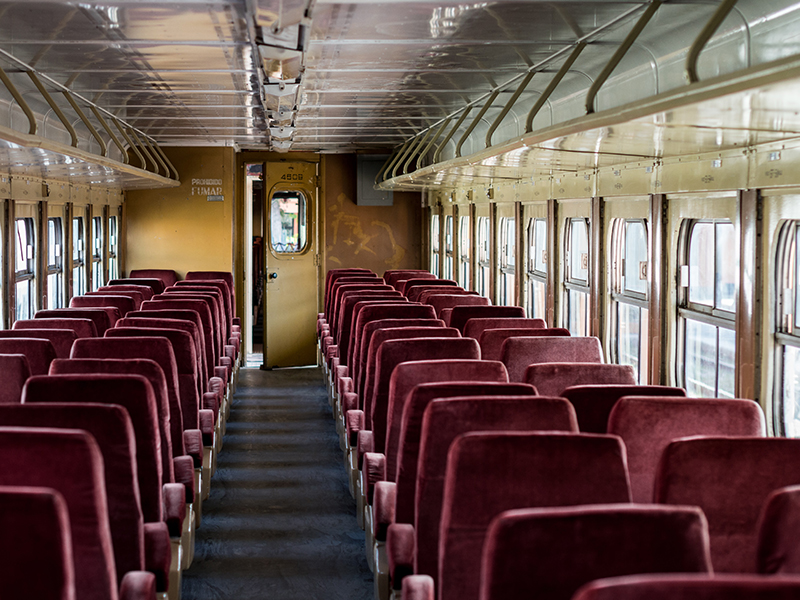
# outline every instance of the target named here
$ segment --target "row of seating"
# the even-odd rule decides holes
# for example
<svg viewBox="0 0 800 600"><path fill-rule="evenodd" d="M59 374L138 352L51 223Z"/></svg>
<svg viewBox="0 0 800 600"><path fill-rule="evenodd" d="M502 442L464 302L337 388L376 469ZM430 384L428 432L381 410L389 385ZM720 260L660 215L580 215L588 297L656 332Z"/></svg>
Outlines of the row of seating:
<svg viewBox="0 0 800 600"><path fill-rule="evenodd" d="M180 598L182 571L190 566L194 553L194 531L202 522L202 500L208 496L237 379L241 336L230 272L191 272L180 282L173 271L151 270L115 280L95 292L72 298L69 308L37 311L33 319L16 321L11 331L0 331L0 366L5 376L0 399L0 506L14 507L14 516L0 534L16 542L32 536L34 542L2 566L14 568L3 593L15 597L25 594L44 599Z"/></svg>
<svg viewBox="0 0 800 600"><path fill-rule="evenodd" d="M525 315L521 307L496 306L451 282L421 271L387 271L382 278L364 269L337 269L326 274L324 311L318 315L319 352L360 525L364 526L367 561L375 576L375 598L499 600L524 594L553 599L631 597L695 598L734 597L797 597L800 592L796 544L800 514L800 440L767 438L762 408L750 399L688 399L681 388L637 385L632 368L605 362L599 339L575 336ZM738 574L711 578L711 572Z"/></svg>

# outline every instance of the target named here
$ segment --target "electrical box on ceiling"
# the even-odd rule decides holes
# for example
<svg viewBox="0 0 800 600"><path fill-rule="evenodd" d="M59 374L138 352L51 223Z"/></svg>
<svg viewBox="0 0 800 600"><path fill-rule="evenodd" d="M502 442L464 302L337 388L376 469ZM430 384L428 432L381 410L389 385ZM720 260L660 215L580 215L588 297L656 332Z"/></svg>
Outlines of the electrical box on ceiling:
<svg viewBox="0 0 800 600"><path fill-rule="evenodd" d="M357 189L356 204L360 206L393 206L393 191L375 190L375 179L388 158L388 155L357 155Z"/></svg>

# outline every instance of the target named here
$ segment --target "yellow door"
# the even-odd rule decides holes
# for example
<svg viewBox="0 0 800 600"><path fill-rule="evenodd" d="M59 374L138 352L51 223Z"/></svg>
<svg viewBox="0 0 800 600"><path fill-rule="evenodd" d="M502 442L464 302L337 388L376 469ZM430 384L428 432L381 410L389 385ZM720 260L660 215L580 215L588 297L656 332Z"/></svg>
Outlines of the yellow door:
<svg viewBox="0 0 800 600"><path fill-rule="evenodd" d="M264 368L311 365L316 363L316 328L318 277L317 257L318 247L316 222L317 196L317 163L297 162L266 162L266 187L268 192L265 196L266 237L265 333Z"/></svg>

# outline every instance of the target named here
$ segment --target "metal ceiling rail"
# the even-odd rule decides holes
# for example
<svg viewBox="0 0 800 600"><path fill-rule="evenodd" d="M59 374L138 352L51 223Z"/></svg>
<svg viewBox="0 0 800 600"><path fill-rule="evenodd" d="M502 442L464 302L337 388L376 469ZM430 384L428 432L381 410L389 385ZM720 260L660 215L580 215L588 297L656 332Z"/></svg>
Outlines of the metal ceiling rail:
<svg viewBox="0 0 800 600"><path fill-rule="evenodd" d="M697 64L700 54L710 39L737 3L737 0L723 0L690 47L686 61L685 74L685 78L688 84L699 82L699 78L697 72Z"/></svg>
<svg viewBox="0 0 800 600"><path fill-rule="evenodd" d="M461 125L471 109L484 103L482 114L487 109L498 93L508 88L527 77L529 73L535 73L540 71L547 65L558 59L572 49L573 54L577 46L585 45L607 30L617 25L643 9L647 10L651 3L647 2L635 5L614 18L575 40L568 45L529 67L523 72L516 75L505 82L482 94L462 107L432 124L414 135L407 144L429 130L440 125L446 119L452 119L456 114L461 113L460 118L434 153L433 163L438 162L442 150L450 140ZM386 168L383 172L385 176L393 173L395 169Z"/></svg>

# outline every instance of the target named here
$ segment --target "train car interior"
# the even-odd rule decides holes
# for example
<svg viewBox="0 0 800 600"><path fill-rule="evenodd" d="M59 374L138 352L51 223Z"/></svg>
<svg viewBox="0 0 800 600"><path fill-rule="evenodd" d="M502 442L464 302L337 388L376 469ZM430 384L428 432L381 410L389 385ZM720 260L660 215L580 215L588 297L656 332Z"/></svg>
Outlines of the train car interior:
<svg viewBox="0 0 800 600"><path fill-rule="evenodd" d="M79 0L0 1L0 544L0 597L46 600L509 600L800 600L800 3L792 0Z"/></svg>

